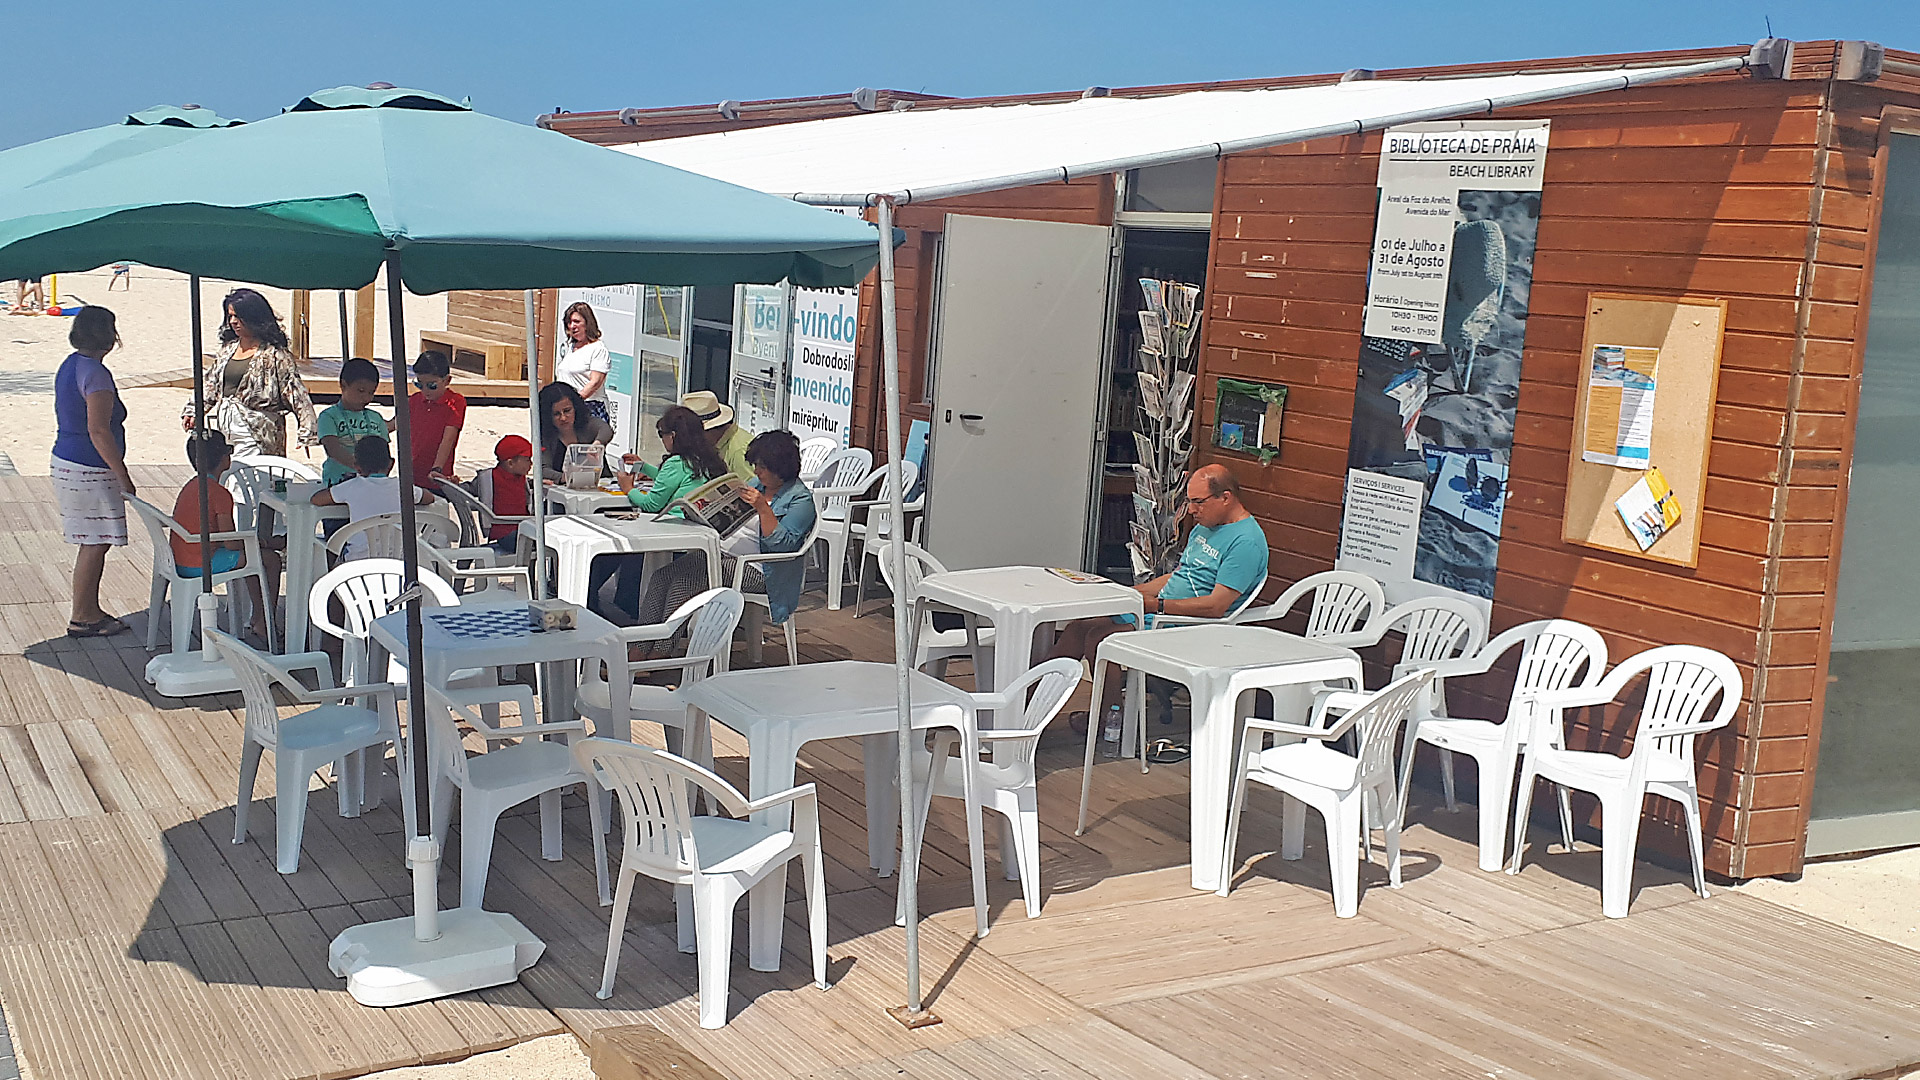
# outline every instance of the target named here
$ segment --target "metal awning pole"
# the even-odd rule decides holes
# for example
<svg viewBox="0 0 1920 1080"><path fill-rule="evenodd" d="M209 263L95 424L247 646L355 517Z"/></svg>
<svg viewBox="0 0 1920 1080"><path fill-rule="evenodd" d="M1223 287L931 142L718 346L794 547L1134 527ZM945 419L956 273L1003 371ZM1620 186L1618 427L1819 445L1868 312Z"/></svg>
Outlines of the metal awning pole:
<svg viewBox="0 0 1920 1080"><path fill-rule="evenodd" d="M526 374L529 394L528 402L529 440L534 450L535 467L531 475L531 493L535 548L534 599L547 598L547 566L544 542L545 501L544 488L545 463L540 431L537 343L537 306L538 290L529 289L524 291L526 349Z"/></svg>
<svg viewBox="0 0 1920 1080"><path fill-rule="evenodd" d="M194 376L193 386L195 423L193 432L195 457L202 453L206 431L203 347L204 336L202 310L201 282L199 275L189 275L190 335ZM196 470L199 517L199 549L202 591L211 594L213 585L212 578L209 478L196 462L190 462ZM202 642L203 652L211 649L210 643ZM271 621L273 614L270 610L265 616ZM263 600L271 601L263 595Z"/></svg>
<svg viewBox="0 0 1920 1080"><path fill-rule="evenodd" d="M912 602L904 586L907 581L901 463L904 457L893 250L893 203L884 197L878 201L880 322L887 425L887 465L888 508L893 529L893 607L898 720L897 737L902 848L898 884L904 918L908 1001L901 1021L911 1028L925 1022L922 998L918 927L918 860L914 844L917 799L913 792L911 687L912 658L909 620Z"/></svg>

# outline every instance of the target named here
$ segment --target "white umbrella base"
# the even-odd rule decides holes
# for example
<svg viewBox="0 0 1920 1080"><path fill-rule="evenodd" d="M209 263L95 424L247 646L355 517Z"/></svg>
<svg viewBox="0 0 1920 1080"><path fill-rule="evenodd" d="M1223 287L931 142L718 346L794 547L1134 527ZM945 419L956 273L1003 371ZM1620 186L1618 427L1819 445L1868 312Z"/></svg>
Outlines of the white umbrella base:
<svg viewBox="0 0 1920 1080"><path fill-rule="evenodd" d="M520 972L538 962L546 945L510 914L467 908L442 910L438 915L440 935L432 941L415 940L415 917L409 916L356 926L343 931L330 945L329 969L347 979L347 990L360 1005L389 1007L429 1000L516 981Z"/></svg>
<svg viewBox="0 0 1920 1080"><path fill-rule="evenodd" d="M238 679L225 664L209 660L204 652L198 650L184 653L164 653L154 656L145 669L145 679L163 696L180 698L237 692L240 688Z"/></svg>

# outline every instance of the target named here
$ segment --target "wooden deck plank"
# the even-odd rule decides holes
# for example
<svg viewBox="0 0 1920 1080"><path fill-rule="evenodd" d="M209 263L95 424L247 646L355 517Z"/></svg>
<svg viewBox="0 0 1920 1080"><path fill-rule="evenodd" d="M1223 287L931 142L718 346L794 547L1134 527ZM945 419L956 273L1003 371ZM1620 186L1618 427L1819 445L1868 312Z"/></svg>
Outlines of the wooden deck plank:
<svg viewBox="0 0 1920 1080"><path fill-rule="evenodd" d="M26 726L0 727L0 764L4 767L12 787L29 820L47 820L64 816L64 810L51 780L40 763Z"/></svg>
<svg viewBox="0 0 1920 1080"><path fill-rule="evenodd" d="M76 817L103 814L105 810L68 742L62 725L51 723L26 725L27 735L43 773L48 779L65 817Z"/></svg>
<svg viewBox="0 0 1920 1080"><path fill-rule="evenodd" d="M40 943L0 945L0 975L4 975L9 1024L15 1034L17 1054L42 1075L80 1080L113 1075L101 1070L89 1041L99 1031L85 1013L75 1008L63 992L63 974L52 965Z"/></svg>
<svg viewBox="0 0 1920 1080"><path fill-rule="evenodd" d="M288 1014L280 994L260 985L223 923L184 927L179 931L197 975L212 988L233 1022L232 1027L247 1054L260 1060L274 1075L311 1080L322 1075L324 1059L314 1043L314 1033L306 1029L297 1016Z"/></svg>
<svg viewBox="0 0 1920 1080"><path fill-rule="evenodd" d="M126 862L129 872L159 882L154 892L155 901L165 919L156 919L154 925L167 924L178 926L215 921L216 913L195 882L179 854L166 843L160 825L150 814L113 814L108 820L125 841Z"/></svg>

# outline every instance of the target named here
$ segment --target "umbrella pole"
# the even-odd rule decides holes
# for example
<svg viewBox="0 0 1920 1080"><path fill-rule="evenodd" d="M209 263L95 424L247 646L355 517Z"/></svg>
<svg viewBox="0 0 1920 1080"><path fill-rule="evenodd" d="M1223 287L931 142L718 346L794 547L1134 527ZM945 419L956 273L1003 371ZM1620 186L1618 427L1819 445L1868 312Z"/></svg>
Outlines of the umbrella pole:
<svg viewBox="0 0 1920 1080"><path fill-rule="evenodd" d="M201 283L199 275L189 275L190 340L193 370L193 394L195 422L193 435L196 456L204 444L206 428L203 351L203 330ZM199 516L199 538L202 593L211 594L211 544L209 480L206 474L195 463ZM268 600L263 591L262 600Z"/></svg>
<svg viewBox="0 0 1920 1080"><path fill-rule="evenodd" d="M342 363L351 356L349 341L349 324L347 292L343 290L339 293L338 302L338 318L340 329L340 340L342 351ZM397 381L395 388L397 393L400 385Z"/></svg>
<svg viewBox="0 0 1920 1080"><path fill-rule="evenodd" d="M544 543L545 500L544 491L545 460L541 445L541 419L539 415L539 400L537 342L537 290L527 289L524 294L526 349L526 374L528 386L529 441L534 449L535 463L531 481L531 494L535 552L534 599L544 599L548 596L547 567Z"/></svg>
<svg viewBox="0 0 1920 1080"><path fill-rule="evenodd" d="M422 623L413 474L412 438L409 403L405 394L405 340L400 253L389 247L385 254L393 379L395 386L395 426L402 537L403 592L406 607L408 756L412 775L401 782L413 784L414 829L408 845L408 860L414 874L414 939L424 942L439 938L437 876L440 848L426 819L431 804L424 681Z"/></svg>
<svg viewBox="0 0 1920 1080"><path fill-rule="evenodd" d="M918 925L918 859L914 843L917 799L913 793L911 697L912 646L910 636L910 600L903 586L893 590L893 609L898 727L897 736L902 848L898 885L904 918L908 1004L889 1011L904 1025L912 1029L940 1022L925 1009L922 1001ZM879 300L887 430L887 483L894 536L894 582L906 583L901 462L904 458L893 249L893 202L882 196L877 202L879 241Z"/></svg>

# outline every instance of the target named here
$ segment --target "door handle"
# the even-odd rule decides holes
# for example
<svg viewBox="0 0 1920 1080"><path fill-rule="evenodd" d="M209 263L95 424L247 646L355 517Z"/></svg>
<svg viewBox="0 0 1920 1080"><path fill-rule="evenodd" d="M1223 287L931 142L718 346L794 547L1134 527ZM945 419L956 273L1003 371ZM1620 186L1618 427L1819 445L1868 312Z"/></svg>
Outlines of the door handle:
<svg viewBox="0 0 1920 1080"><path fill-rule="evenodd" d="M985 418L983 414L962 412L959 416L962 428L967 434L978 435L984 434L984 424Z"/></svg>
<svg viewBox="0 0 1920 1080"><path fill-rule="evenodd" d="M977 423L984 420L984 415L973 413L961 413L960 416L961 421L967 423Z"/></svg>

